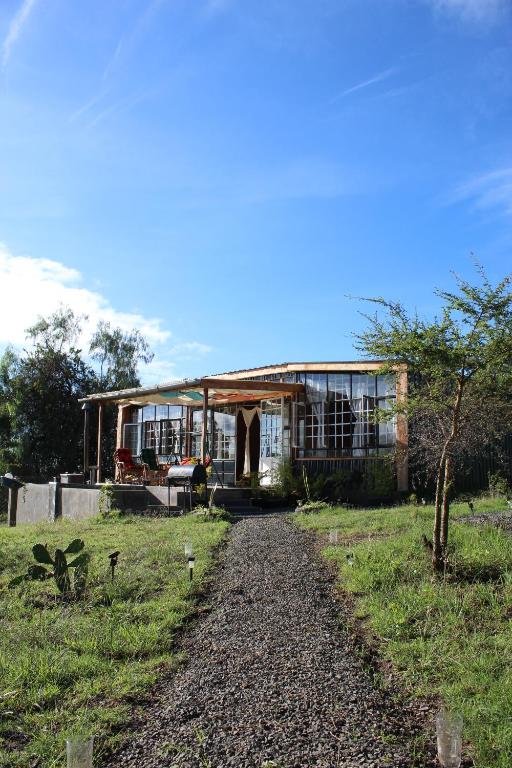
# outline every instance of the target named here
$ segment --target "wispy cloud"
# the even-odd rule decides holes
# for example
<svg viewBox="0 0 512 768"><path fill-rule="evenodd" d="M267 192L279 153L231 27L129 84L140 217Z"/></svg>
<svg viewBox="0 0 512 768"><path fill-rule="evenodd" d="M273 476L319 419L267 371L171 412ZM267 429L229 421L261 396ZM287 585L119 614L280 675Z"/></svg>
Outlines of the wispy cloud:
<svg viewBox="0 0 512 768"><path fill-rule="evenodd" d="M473 177L457 187L448 199L449 204L464 201L470 201L476 209L484 210L497 209L508 215L512 215L512 165Z"/></svg>
<svg viewBox="0 0 512 768"><path fill-rule="evenodd" d="M22 4L10 23L7 35L2 45L2 52L1 56L2 64L2 68L5 69L11 55L12 49L19 37L37 1L38 0L23 0Z"/></svg>
<svg viewBox="0 0 512 768"><path fill-rule="evenodd" d="M464 21L480 23L492 23L498 20L506 10L510 7L509 0L427 0L434 8L437 12L445 12L459 17Z"/></svg>
<svg viewBox="0 0 512 768"><path fill-rule="evenodd" d="M336 95L331 102L335 102L351 94L377 84L388 79L399 72L398 68L394 67L386 69L367 79L356 84Z"/></svg>

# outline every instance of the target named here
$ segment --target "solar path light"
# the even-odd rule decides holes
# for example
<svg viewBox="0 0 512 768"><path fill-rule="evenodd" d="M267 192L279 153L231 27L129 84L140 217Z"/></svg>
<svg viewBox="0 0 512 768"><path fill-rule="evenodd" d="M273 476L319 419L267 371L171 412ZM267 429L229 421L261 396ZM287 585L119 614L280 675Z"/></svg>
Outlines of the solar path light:
<svg viewBox="0 0 512 768"><path fill-rule="evenodd" d="M191 553L187 556L188 560L189 578L191 582L193 579L193 573L195 562L195 556Z"/></svg>
<svg viewBox="0 0 512 768"><path fill-rule="evenodd" d="M111 572L111 578L112 582L114 581L115 569L118 563L118 558L121 552L117 551L113 553L112 553L107 557L109 557Z"/></svg>
<svg viewBox="0 0 512 768"><path fill-rule="evenodd" d="M459 768L461 764L462 748L462 739L463 717L458 713L450 713L442 708L437 715L436 720L436 728L438 755L439 762L443 768Z"/></svg>
<svg viewBox="0 0 512 768"><path fill-rule="evenodd" d="M93 768L93 747L94 737L77 737L66 740L67 768Z"/></svg>

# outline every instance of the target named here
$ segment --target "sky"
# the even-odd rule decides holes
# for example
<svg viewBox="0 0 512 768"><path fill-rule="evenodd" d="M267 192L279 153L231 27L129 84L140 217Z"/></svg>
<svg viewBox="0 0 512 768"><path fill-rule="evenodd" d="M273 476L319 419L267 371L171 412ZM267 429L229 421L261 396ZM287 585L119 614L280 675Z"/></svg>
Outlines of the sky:
<svg viewBox="0 0 512 768"><path fill-rule="evenodd" d="M358 359L353 337L364 325L366 306L353 296L385 296L429 317L437 310L434 287L453 287L452 270L473 280L475 257L496 281L512 268L512 0L86 0L0 0L0 346L24 347L26 327L63 305L85 316L83 345L100 318L128 330L138 328L150 342L156 358L141 374L146 384L286 361Z"/></svg>

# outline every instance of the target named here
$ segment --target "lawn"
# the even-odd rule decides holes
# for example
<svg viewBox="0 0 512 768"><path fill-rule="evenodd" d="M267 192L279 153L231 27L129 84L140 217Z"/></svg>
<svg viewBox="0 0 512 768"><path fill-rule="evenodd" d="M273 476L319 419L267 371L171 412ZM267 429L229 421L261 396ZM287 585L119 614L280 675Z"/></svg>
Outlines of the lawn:
<svg viewBox="0 0 512 768"><path fill-rule="evenodd" d="M203 522L197 517L151 520L130 517L116 521L91 520L78 523L62 522L52 525L28 525L12 529L0 527L0 765L9 768L37 765L43 768L64 767L64 738L77 732L97 735L98 757L122 738L122 730L130 716L131 706L148 692L160 669L170 669L181 660L173 645L176 631L193 612L198 590L210 567L214 548L221 542L229 525L224 522ZM83 539L91 558L88 589L80 601L65 602L58 598L53 581L27 583L9 590L6 584L33 563L31 548L35 543L48 543L51 552L78 537ZM194 581L190 584L184 550L185 542L192 542L196 559ZM117 549L121 552L114 582L111 582L108 555Z"/></svg>
<svg viewBox="0 0 512 768"><path fill-rule="evenodd" d="M402 506L390 509L356 510L337 509L317 514L293 516L298 524L317 533L325 544L323 554L338 567L340 588L353 595L356 613L379 644L382 656L392 662L402 680L404 689L414 696L435 696L463 714L465 723L464 739L477 768L509 768L512 763L512 541L510 535L490 527L478 528L463 522L453 522L451 529L453 573L444 579L433 577L427 552L420 541L423 533L430 537L433 517L433 507ZM475 512L506 508L505 501L498 499L483 499L475 502ZM453 504L452 515L458 517L470 513L467 504ZM329 531L338 531L338 544L329 544Z"/></svg>

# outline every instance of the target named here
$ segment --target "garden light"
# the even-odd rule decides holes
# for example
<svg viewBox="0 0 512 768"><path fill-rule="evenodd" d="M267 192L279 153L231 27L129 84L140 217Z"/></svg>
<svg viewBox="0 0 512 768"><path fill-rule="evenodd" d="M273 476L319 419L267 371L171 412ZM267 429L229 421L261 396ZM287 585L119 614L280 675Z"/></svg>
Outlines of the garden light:
<svg viewBox="0 0 512 768"><path fill-rule="evenodd" d="M110 561L111 575L112 583L114 580L115 567L117 566L118 560L120 553L121 552L117 551L108 556Z"/></svg>
<svg viewBox="0 0 512 768"><path fill-rule="evenodd" d="M193 571L195 563L195 557L191 554L189 555L188 556L188 562L189 576L191 582L193 578Z"/></svg>
<svg viewBox="0 0 512 768"><path fill-rule="evenodd" d="M93 768L93 747L94 737L78 737L66 740L67 768Z"/></svg>
<svg viewBox="0 0 512 768"><path fill-rule="evenodd" d="M437 715L436 720L436 728L438 755L439 762L443 768L459 768L461 763L462 747L462 737L463 719L460 714L448 712L442 708Z"/></svg>

